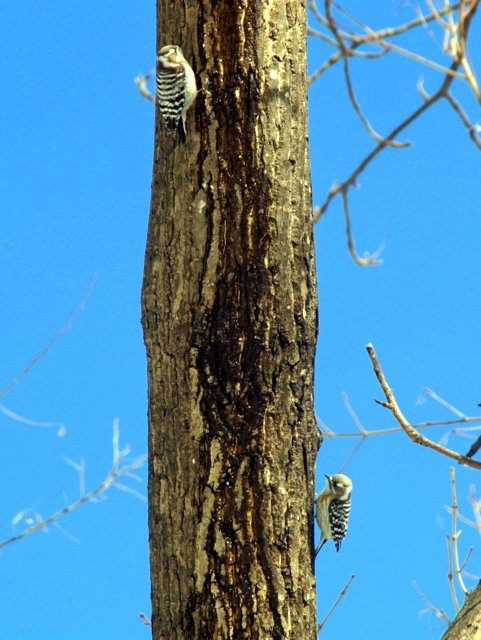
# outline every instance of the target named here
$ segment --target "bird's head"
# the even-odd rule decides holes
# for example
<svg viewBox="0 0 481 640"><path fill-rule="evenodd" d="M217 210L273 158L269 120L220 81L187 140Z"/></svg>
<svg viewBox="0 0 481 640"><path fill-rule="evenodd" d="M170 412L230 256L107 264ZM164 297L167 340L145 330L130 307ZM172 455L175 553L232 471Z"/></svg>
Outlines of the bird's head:
<svg viewBox="0 0 481 640"><path fill-rule="evenodd" d="M157 58L158 61L161 66L166 69L179 69L185 61L182 51L180 47L176 45L165 45L159 50Z"/></svg>
<svg viewBox="0 0 481 640"><path fill-rule="evenodd" d="M351 479L343 474L336 474L332 476L325 475L327 482L327 486L329 490L337 499L344 500L348 499L351 493L353 486Z"/></svg>

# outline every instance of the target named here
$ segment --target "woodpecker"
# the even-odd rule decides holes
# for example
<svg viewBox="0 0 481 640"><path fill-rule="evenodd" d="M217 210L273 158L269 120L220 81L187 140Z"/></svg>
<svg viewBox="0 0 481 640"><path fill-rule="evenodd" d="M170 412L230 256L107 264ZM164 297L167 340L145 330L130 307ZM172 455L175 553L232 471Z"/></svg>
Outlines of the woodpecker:
<svg viewBox="0 0 481 640"><path fill-rule="evenodd" d="M156 86L157 102L162 116L167 126L171 129L177 129L180 142L185 144L186 138L185 120L187 111L196 98L197 92L195 74L185 58L180 47L176 45L166 45L159 50L157 58Z"/></svg>
<svg viewBox="0 0 481 640"><path fill-rule="evenodd" d="M325 476L327 479L326 486L316 499L316 519L319 527L322 533L320 541L315 553L316 556L320 549L328 539L332 539L335 543L336 549L339 553L341 543L347 532L348 522L351 506L351 501L350 497L353 485L351 480L346 476L342 474L337 474L332 476Z"/></svg>

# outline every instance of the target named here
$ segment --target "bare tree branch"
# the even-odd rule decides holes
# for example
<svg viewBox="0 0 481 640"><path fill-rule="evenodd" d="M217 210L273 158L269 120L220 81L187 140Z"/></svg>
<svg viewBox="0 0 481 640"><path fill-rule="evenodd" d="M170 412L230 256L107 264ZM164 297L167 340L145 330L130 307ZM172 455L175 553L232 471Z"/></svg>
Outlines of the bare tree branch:
<svg viewBox="0 0 481 640"><path fill-rule="evenodd" d="M456 113L460 118L468 132L471 139L477 147L479 149L481 149L481 140L479 137L477 132L481 129L480 125L476 125L471 122L459 103L458 103L450 92L447 92L445 97Z"/></svg>
<svg viewBox="0 0 481 640"><path fill-rule="evenodd" d="M379 364L376 353L372 344L368 344L366 348L372 363L374 371L386 398L386 407L390 410L397 421L404 431L413 442L431 449L443 455L455 460L459 463L477 469L481 469L481 463L451 450L429 439L421 434L410 424L401 411L397 403L390 387Z"/></svg>
<svg viewBox="0 0 481 640"><path fill-rule="evenodd" d="M394 44L395 43L388 42L377 33L362 23L338 5L336 5L339 11L346 15L349 19L362 28L367 35L365 36L358 36L352 37L346 36L346 40L350 40L355 43L376 45L396 52L404 56L414 60L444 74L451 75L462 80L467 80L466 75L452 70L448 68L411 51L405 48Z"/></svg>
<svg viewBox="0 0 481 640"><path fill-rule="evenodd" d="M152 625L151 621L146 617L144 613L140 613L139 616L143 621L144 623L144 625L149 626L151 627Z"/></svg>
<svg viewBox="0 0 481 640"><path fill-rule="evenodd" d="M317 630L317 634L319 634L329 618L339 603L346 593L351 583L355 577L353 574L349 579L346 585L340 593L338 597L326 616L322 622L318 625Z"/></svg>
<svg viewBox="0 0 481 640"><path fill-rule="evenodd" d="M314 220L316 222L324 215L333 199L341 193L345 198L350 188L355 187L359 176L386 146L382 140L362 161L349 177L343 183L337 184L331 189L325 202L321 207L315 209ZM453 79L451 76L446 76L438 91L427 99L415 110L386 137L389 139L395 139L399 133L408 127L411 123L417 119L434 104L439 100L444 97L450 86ZM451 68L456 68L459 63L452 63Z"/></svg>
<svg viewBox="0 0 481 640"><path fill-rule="evenodd" d="M342 56L344 75L349 98L354 109L369 135L378 142L383 141L385 145L397 148L403 148L410 145L408 143L399 143L394 140L385 138L376 133L362 112L354 92L351 80L349 68L349 48L345 45L342 37L337 28L336 23L332 17L330 0L325 0L325 9L328 26L335 38Z"/></svg>
<svg viewBox="0 0 481 640"><path fill-rule="evenodd" d="M80 495L79 499L55 513L46 519L43 519L40 514L36 514L36 522L19 534L12 536L4 541L0 541L0 549L29 536L41 530L45 531L48 526L55 523L62 517L76 510L83 504L89 501L94 501L101 496L112 486L118 486L115 481L121 477L127 477L131 471L142 466L145 461L147 456L145 454L139 457L129 464L122 466L120 464L122 460L128 452L128 449L119 450L119 439L118 420L114 420L113 437L113 464L111 469L106 477L103 481L87 494L84 493L84 478L83 474L84 468L83 464L77 465L69 463L76 468L79 473L80 481ZM22 519L26 512L23 512L14 517L13 522L16 523ZM146 498L135 491L131 490L129 492L144 500Z"/></svg>
<svg viewBox="0 0 481 640"><path fill-rule="evenodd" d="M462 532L457 529L458 506L457 501L455 481L455 471L452 466L450 469L451 484L452 500L452 533L451 537L453 553L454 566L458 582L461 589L466 596L469 593L462 578L462 569L466 563L468 558L465 561L461 567L459 563L458 544L458 540ZM455 611L459 612L459 607L457 607ZM449 544L449 535L448 537L448 546ZM454 600L456 606L457 600Z"/></svg>
<svg viewBox="0 0 481 640"><path fill-rule="evenodd" d="M83 310L97 279L97 274L95 274L88 285L80 302L63 326L57 332L47 344L28 364L21 372L2 389L0 391L0 398L4 397L15 385L19 383L22 378L26 376L29 372L47 353L53 346L71 327L73 323Z"/></svg>
<svg viewBox="0 0 481 640"><path fill-rule="evenodd" d="M384 429L378 429L369 431L365 429L351 404L347 393L343 391L342 396L345 405L351 418L358 428L360 432L346 432L348 433L335 432L331 429L317 416L318 428L322 437L357 437L363 440L368 437L384 435L389 435L403 431L402 427L396 427ZM429 388L425 387L422 391L451 412L455 414L458 418L452 420L430 421L422 422L412 425L414 429L419 429L443 426L450 426L469 423L481 423L481 419L481 416L467 416L445 400ZM481 430L481 424L480 426L472 427L464 427L460 429L453 429L451 433L461 436L468 437L466 432L472 430ZM391 409L388 403L375 399L375 402L385 408Z"/></svg>
<svg viewBox="0 0 481 640"><path fill-rule="evenodd" d="M460 609L455 589L453 578L453 563L451 545L451 538L449 534L446 537L447 544L448 558L448 572L447 576L450 590L451 596L455 609L456 613L458 613Z"/></svg>
<svg viewBox="0 0 481 640"><path fill-rule="evenodd" d="M428 607L434 614L438 618L442 620L448 624L451 622L445 611L439 609L429 601L423 592L421 592L416 582L414 580L412 583L413 588L415 589L419 596Z"/></svg>
<svg viewBox="0 0 481 640"><path fill-rule="evenodd" d="M442 9L437 10L430 2L431 14L425 16L421 14L418 18L399 27L375 31L350 14L342 7L331 0L324 0L325 16L321 14L314 0L310 0L309 6L315 18L323 28L328 29L334 38L311 29L309 33L337 49L309 79L310 84L330 67L342 60L344 77L349 98L354 110L369 135L375 139L377 145L360 163L347 179L341 183L336 182L331 188L323 205L314 209L314 222L318 221L326 212L334 198L341 194L346 225L346 233L349 253L358 266L374 266L380 264L379 257L381 248L372 255L359 256L355 249L350 217L348 196L351 188L357 186L357 179L379 153L389 146L404 148L410 144L396 142L397 136L441 99L445 98L460 119L477 148L481 149L481 140L478 135L479 127L471 122L459 103L454 98L450 90L452 82L456 79L467 82L476 98L481 105L481 95L473 68L469 61L467 46L469 27L480 0L464 1L451 5L447 1ZM349 64L349 58L362 56L378 58L381 52L393 51L438 71L445 75L439 89L430 97L424 89L421 81L418 85L418 90L425 103L416 109L385 137L378 135L362 111L354 91ZM430 22L435 22L443 29L445 41L443 51L452 58L449 68L386 40L420 26L425 26ZM352 22L363 33L356 33L342 26L333 16L333 7ZM364 46L371 46L381 50L372 52L357 51Z"/></svg>
<svg viewBox="0 0 481 640"><path fill-rule="evenodd" d="M397 427L367 431L362 433L354 432L340 433L342 432L335 432L324 425L325 430L320 430L323 436L326 437L347 438L356 437L363 439L368 437L388 435L404 431L402 427ZM456 424L471 422L481 422L481 417L475 416L477 417L466 417L465 419L445 421L435 421L412 424L414 429L420 429L434 427L455 425ZM375 403L379 404L385 408L390 409L389 404L375 399ZM461 435L462 429L451 432L457 435Z"/></svg>

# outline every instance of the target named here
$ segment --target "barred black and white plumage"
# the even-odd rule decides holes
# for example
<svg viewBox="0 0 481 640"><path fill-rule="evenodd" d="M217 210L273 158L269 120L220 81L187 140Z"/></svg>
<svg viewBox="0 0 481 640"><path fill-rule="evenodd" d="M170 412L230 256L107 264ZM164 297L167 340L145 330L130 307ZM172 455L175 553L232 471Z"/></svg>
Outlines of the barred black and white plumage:
<svg viewBox="0 0 481 640"><path fill-rule="evenodd" d="M348 523L351 507L351 501L350 497L352 489L352 481L346 476L342 474L338 474L331 476L325 476L327 480L326 486L316 500L316 519L319 527L322 533L320 541L315 553L316 555L327 540L332 539L335 544L336 550L340 551L341 543L347 533Z"/></svg>
<svg viewBox="0 0 481 640"><path fill-rule="evenodd" d="M328 509L332 541L333 539L337 551L340 551L341 543L347 532L347 528L351 507L351 500L349 497L347 500L343 501L336 499L332 499L329 503Z"/></svg>
<svg viewBox="0 0 481 640"><path fill-rule="evenodd" d="M194 101L197 93L195 74L185 59L180 47L176 45L166 45L159 50L157 61L156 86L157 102L162 116L168 128L177 129L180 140L183 144L186 140L185 120L187 111Z"/></svg>

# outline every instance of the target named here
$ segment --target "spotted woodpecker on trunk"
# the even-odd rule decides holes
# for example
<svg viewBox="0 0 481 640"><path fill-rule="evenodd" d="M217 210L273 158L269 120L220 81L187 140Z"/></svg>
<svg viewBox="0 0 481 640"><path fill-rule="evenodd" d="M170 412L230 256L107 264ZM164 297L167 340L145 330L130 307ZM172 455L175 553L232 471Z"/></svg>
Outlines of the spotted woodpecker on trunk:
<svg viewBox="0 0 481 640"><path fill-rule="evenodd" d="M346 534L348 526L348 522L351 506L351 501L350 497L353 485L351 480L346 476L342 474L338 474L331 476L325 476L327 480L326 486L316 499L316 519L319 527L322 533L320 541L315 553L316 556L320 549L329 538L334 541L337 551L340 551L341 543Z"/></svg>
<svg viewBox="0 0 481 640"><path fill-rule="evenodd" d="M187 111L195 100L197 93L196 80L193 70L185 59L181 48L176 45L166 45L159 50L157 58L156 87L157 102L162 116L168 128L177 130L180 142L185 144L186 138L186 128L185 124Z"/></svg>

